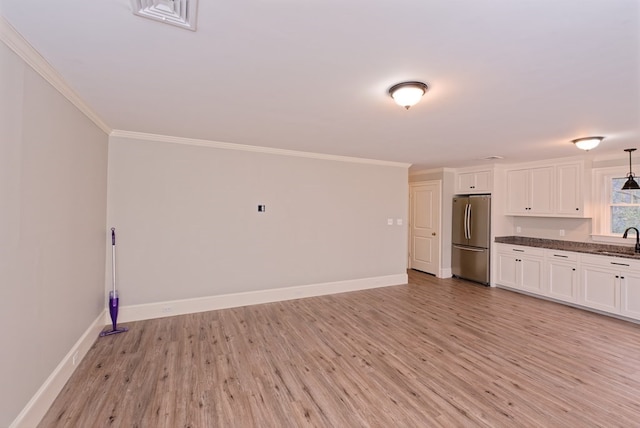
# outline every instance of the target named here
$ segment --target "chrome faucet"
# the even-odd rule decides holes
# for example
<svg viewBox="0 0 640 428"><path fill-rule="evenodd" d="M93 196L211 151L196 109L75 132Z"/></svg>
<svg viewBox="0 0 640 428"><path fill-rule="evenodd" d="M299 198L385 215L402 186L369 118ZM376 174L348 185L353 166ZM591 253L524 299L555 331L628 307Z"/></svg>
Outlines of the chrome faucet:
<svg viewBox="0 0 640 428"><path fill-rule="evenodd" d="M629 230L633 230L636 232L636 236L635 253L640 253L640 233L637 228L633 227L629 227L624 231L623 236L626 240Z"/></svg>

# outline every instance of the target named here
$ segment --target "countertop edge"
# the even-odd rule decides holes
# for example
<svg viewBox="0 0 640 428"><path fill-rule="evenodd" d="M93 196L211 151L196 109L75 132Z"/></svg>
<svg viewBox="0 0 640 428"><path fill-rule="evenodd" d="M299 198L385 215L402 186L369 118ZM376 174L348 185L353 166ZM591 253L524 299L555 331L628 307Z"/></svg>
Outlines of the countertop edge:
<svg viewBox="0 0 640 428"><path fill-rule="evenodd" d="M494 242L504 244L526 246L553 250L575 252L610 257L617 257L638 260L640 260L640 253L634 253L634 247L630 246L612 245L587 242L568 241L518 236L502 236L500 237L495 237ZM605 254L607 251L616 254Z"/></svg>

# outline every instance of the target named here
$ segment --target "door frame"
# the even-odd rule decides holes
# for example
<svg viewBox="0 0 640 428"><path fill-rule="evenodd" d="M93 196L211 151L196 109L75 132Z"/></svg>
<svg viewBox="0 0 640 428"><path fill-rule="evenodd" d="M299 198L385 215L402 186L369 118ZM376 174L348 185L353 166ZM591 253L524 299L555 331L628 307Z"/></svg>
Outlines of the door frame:
<svg viewBox="0 0 640 428"><path fill-rule="evenodd" d="M438 184L439 196L436 209L440 211L438 212L437 237L437 243L436 247L438 252L438 265L436 271L435 276L439 278L445 278L445 277L442 265L442 217L443 213L442 206L443 181L440 179L435 180L430 180L414 182L409 182L409 210L408 241L407 253L408 255L407 261L408 269L411 269L411 253L413 227L413 188L418 186Z"/></svg>

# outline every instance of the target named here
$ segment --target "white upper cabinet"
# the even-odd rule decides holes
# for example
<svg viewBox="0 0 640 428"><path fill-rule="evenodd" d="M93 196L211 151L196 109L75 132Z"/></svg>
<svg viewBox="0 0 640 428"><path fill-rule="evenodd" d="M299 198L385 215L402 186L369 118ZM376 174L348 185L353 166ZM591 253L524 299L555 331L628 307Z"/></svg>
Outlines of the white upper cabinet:
<svg viewBox="0 0 640 428"><path fill-rule="evenodd" d="M511 169L507 170L507 215L550 217L586 217L589 215L585 211L585 182L589 182L584 172L584 165L582 161L575 161L535 167Z"/></svg>
<svg viewBox="0 0 640 428"><path fill-rule="evenodd" d="M492 179L493 175L491 170L482 170L478 171L465 171L456 173L456 179L455 192L459 194L488 193L491 193L492 187Z"/></svg>
<svg viewBox="0 0 640 428"><path fill-rule="evenodd" d="M511 170L507 172L507 213L522 215L527 214L530 206L529 193L529 189L528 189L530 178L529 170L523 169L519 170Z"/></svg>
<svg viewBox="0 0 640 428"><path fill-rule="evenodd" d="M536 168L520 169L507 171L507 208L508 214L517 215L551 215L554 211L553 185L554 185L554 167L538 167Z"/></svg>
<svg viewBox="0 0 640 428"><path fill-rule="evenodd" d="M556 213L564 216L575 217L581 217L585 216L584 209L585 208L583 186L584 177L583 170L583 164L579 162L560 164L556 165Z"/></svg>

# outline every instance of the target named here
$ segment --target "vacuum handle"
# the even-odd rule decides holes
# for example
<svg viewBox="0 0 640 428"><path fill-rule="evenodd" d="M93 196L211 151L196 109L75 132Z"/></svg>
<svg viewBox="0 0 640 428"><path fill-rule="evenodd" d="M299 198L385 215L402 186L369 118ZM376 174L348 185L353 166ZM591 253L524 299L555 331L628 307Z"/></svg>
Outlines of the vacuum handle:
<svg viewBox="0 0 640 428"><path fill-rule="evenodd" d="M115 228L111 228L112 245L113 246L115 246Z"/></svg>

